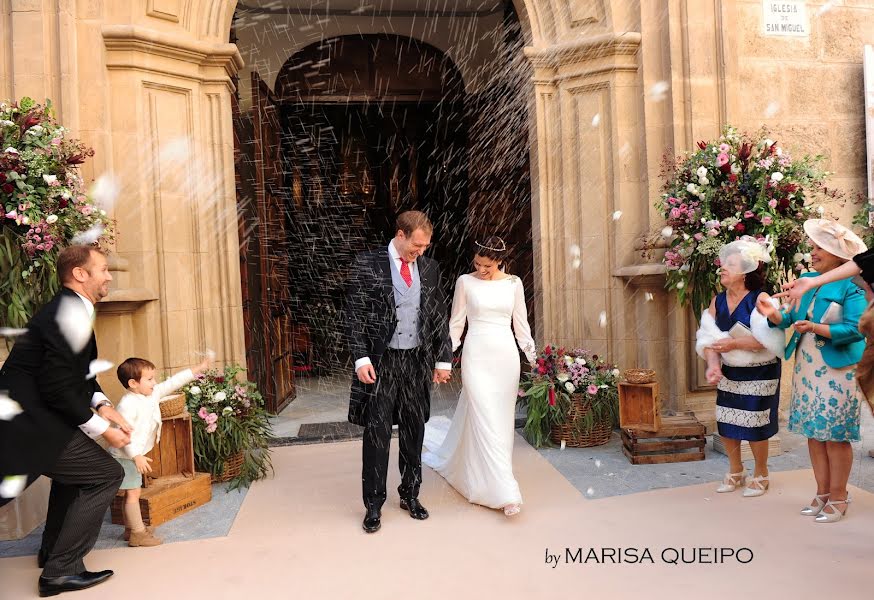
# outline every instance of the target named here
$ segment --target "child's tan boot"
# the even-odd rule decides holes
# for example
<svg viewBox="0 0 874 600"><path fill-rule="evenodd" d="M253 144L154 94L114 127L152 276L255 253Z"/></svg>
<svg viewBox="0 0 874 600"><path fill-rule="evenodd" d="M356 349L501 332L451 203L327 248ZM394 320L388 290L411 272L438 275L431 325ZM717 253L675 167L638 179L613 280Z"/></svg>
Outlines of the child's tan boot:
<svg viewBox="0 0 874 600"><path fill-rule="evenodd" d="M125 527L124 531L123 538L124 541L128 541L130 540L131 532L132 531L129 527ZM150 533L154 534L155 530L155 528L151 526L146 526L146 531L150 532Z"/></svg>
<svg viewBox="0 0 874 600"><path fill-rule="evenodd" d="M133 547L137 547L141 546L145 547L154 546L162 544L162 540L156 537L153 532L149 531L147 528L142 531L132 531L130 535L129 546Z"/></svg>

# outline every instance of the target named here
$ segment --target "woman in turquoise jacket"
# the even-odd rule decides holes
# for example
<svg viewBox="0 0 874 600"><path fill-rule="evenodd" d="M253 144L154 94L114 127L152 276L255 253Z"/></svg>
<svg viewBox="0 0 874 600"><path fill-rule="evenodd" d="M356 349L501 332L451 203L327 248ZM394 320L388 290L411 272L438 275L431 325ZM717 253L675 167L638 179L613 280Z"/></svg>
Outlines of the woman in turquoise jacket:
<svg viewBox="0 0 874 600"><path fill-rule="evenodd" d="M867 305L864 292L848 278L821 286L805 294L796 308L790 311L776 309L770 302L761 301L756 306L774 326L785 329L793 327L794 331L785 351L785 358L795 357L789 424L789 430L807 437L809 452L817 485L817 493L813 501L801 511L802 515L816 517L816 523L838 522L845 513L850 499L846 488L853 460L851 442L860 440L861 397L855 378L855 367L865 349L865 340L858 328L858 322ZM813 246L811 263L816 272L806 274L802 277L814 277L839 267L865 248L864 243L847 228L825 218L805 221L804 228Z"/></svg>

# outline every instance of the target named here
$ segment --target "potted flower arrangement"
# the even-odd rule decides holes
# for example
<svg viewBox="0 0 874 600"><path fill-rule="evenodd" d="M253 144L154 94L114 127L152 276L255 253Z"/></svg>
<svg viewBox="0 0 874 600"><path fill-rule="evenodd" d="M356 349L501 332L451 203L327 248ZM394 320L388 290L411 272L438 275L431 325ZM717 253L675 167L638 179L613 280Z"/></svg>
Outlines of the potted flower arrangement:
<svg viewBox="0 0 874 600"><path fill-rule="evenodd" d="M617 385L620 373L616 367L597 355L581 349L568 351L548 344L539 354L532 371L524 376L520 384L519 401L527 410L527 418L524 431L529 442L537 448L551 442L559 445L563 440L568 447L585 447L599 445L606 443L618 421L619 406Z"/></svg>
<svg viewBox="0 0 874 600"><path fill-rule="evenodd" d="M667 270L666 288L676 291L682 304L690 304L697 316L706 307L717 288L718 251L721 246L743 236L750 236L760 242L773 257L768 274L769 282L775 288L794 271L803 271L807 251L802 225L805 220L821 216L825 210L811 206L811 195L816 194L834 197L838 192L824 188L823 181L827 173L817 167L821 157L794 159L762 130L755 138L741 134L729 126L718 140L697 142L698 150L678 158L667 158L662 174L666 179L662 194L656 205L667 222L660 235L670 243L663 260Z"/></svg>
<svg viewBox="0 0 874 600"><path fill-rule="evenodd" d="M50 102L43 107L26 97L17 102L0 104L0 230L0 271L3 275L0 285L0 322L9 327L22 328L31 316L58 291L55 263L60 248L73 242L110 244L112 240L109 220L105 212L84 193L84 182L77 168L94 152L69 136L67 130L53 119Z"/></svg>
<svg viewBox="0 0 874 600"><path fill-rule="evenodd" d="M245 370L237 365L227 365L223 371L212 370L200 375L195 381L183 387L188 411L192 416L195 460L198 470L211 473L214 481L231 481L229 489L247 487L254 481L264 478L272 469L268 444L273 435L262 397L254 383L238 377Z"/></svg>

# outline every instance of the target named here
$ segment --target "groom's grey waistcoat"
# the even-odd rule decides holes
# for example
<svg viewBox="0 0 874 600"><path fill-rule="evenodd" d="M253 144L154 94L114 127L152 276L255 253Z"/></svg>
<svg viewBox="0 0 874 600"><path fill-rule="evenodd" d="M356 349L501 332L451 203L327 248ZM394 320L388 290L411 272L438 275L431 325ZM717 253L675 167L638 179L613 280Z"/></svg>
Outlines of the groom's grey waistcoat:
<svg viewBox="0 0 874 600"><path fill-rule="evenodd" d="M391 271L397 322L394 334L389 342L388 347L393 349L406 350L418 347L419 343L419 316L421 293L421 283L418 268L411 269L412 279L412 285L408 287L400 274L398 262L390 258L392 265Z"/></svg>

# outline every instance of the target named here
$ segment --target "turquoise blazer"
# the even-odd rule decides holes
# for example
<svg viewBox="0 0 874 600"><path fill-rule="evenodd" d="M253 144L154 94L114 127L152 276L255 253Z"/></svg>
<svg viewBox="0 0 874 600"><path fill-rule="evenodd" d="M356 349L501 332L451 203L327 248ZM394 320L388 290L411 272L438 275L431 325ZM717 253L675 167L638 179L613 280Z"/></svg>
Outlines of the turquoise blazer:
<svg viewBox="0 0 874 600"><path fill-rule="evenodd" d="M798 308L790 312L781 311L783 319L779 326L769 322L772 327L787 329L796 321L807 319L807 314L811 301L814 303L811 322L819 323L832 303L842 306L842 321L829 324L831 339L816 335L816 346L820 349L824 362L831 368L842 368L855 364L861 359L865 346L865 339L858 329L858 321L868 305L864 293L851 279L845 279L820 286L818 294L816 288L804 294ZM795 351L801 334L795 331L785 349L785 359L791 358ZM815 272L802 274L802 277L812 277L819 274Z"/></svg>

